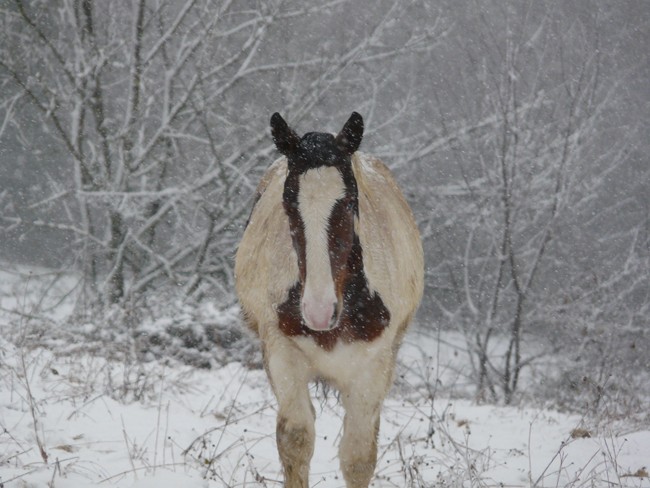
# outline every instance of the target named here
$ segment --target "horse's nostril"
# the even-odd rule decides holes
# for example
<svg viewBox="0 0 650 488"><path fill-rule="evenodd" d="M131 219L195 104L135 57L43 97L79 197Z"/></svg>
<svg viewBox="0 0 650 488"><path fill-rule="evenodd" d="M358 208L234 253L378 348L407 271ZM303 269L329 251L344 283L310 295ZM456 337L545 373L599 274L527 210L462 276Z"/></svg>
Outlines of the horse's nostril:
<svg viewBox="0 0 650 488"><path fill-rule="evenodd" d="M336 302L333 306L333 310L332 314L330 318L329 329L332 329L336 327L338 320L339 315L338 310L339 310L337 305Z"/></svg>

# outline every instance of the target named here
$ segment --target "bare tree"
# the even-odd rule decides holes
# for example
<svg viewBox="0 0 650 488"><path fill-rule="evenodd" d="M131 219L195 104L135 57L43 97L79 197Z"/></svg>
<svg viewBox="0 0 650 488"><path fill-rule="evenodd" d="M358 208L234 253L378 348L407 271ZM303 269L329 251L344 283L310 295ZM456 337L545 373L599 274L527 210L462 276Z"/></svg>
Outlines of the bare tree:
<svg viewBox="0 0 650 488"><path fill-rule="evenodd" d="M479 397L511 403L522 386L522 373L543 353L554 348L604 378L612 356L632 357L620 347L641 351L649 308L647 128L647 9L631 1L622 8L605 3L540 1L510 2L380 0L376 2L272 0L133 0L128 2L5 0L0 8L0 179L0 227L16 246L42 250L50 243L82 275L86 302L124 305L162 292L194 300L207 296L222 304L232 301L232 255L248 214L255 184L275 154L267 134L268 114L279 111L302 132L361 111L369 124L363 144L392 166L420 220L428 266L427 288L420 318L425 326L459 327L466 337Z"/></svg>
<svg viewBox="0 0 650 488"><path fill-rule="evenodd" d="M575 300L597 305L590 299L596 287L586 277L593 271L595 262L578 258L584 235L593 235L583 219L599 206L594 196L606 190L607 176L628 162L625 154L639 142L639 127L622 131L607 130L607 118L615 109L615 94L630 72L604 77L599 41L600 18L593 18L590 26L572 16L569 21L531 1L524 5L493 5L501 14L502 24L494 26L494 18L478 14L479 44L464 48L470 61L468 72L454 78L463 82L449 89L457 106L450 118L444 100L439 99L441 129L418 150L418 159L443 150L453 159L461 176L460 183L438 189L430 205L448 215L443 222L435 213L426 223L428 233L437 239L446 237L436 226L447 227L447 249L439 242L440 263L431 270L431 277L447 276L441 286L453 296L439 307L465 333L476 378L478 397L510 403L520 383L522 369L546 349L529 344L527 356L521 348L525 333L532 337L550 334L558 322L557 307L569 299L576 312L580 307ZM615 232L600 236L614 248ZM566 299L569 289L578 290L580 298ZM494 339L506 337L506 341L499 350Z"/></svg>
<svg viewBox="0 0 650 488"><path fill-rule="evenodd" d="M7 139L28 141L34 135L47 134L58 152L46 163L57 166L44 185L25 205L5 197L4 226L16 228L47 227L65 232L71 241L70 252L76 267L81 268L90 299L100 295L107 305L137 299L150 287L163 283L181 286L185 295L199 296L207 291L226 300L232 297L231 259L238 234L248 212L247 199L253 194L256 177L273 153L265 130L271 103L282 101L282 108L296 121L308 115L347 73L349 85L372 89L351 73L388 65L399 57L423 54L434 48L437 27L414 28L399 43L386 44L383 40L397 29L393 19L405 3L399 0L383 5L365 20L362 28L328 40L327 49L307 49L323 44L308 31L315 25L301 21L317 15L323 20L316 26L324 30L347 14L352 2L337 0L311 5L294 2L241 2L202 0L135 0L127 4L86 0L63 0L53 3L14 1L1 11L3 28L0 57L2 128ZM371 106L376 96L356 96Z"/></svg>

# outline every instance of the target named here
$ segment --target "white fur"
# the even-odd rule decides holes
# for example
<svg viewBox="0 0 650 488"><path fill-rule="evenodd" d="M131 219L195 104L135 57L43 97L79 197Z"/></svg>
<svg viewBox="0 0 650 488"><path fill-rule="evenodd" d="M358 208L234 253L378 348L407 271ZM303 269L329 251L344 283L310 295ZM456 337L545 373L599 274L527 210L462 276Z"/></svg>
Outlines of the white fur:
<svg viewBox="0 0 650 488"><path fill-rule="evenodd" d="M372 378L367 377L361 379L364 383L363 388L367 389L369 393L374 390L377 395L383 395L385 385L389 380L391 373L386 370L383 375L380 366L390 364L391 350L390 334L385 334L373 342L337 343L332 351L325 351L310 338L302 337L296 338L295 342L308 360L310 379L323 378L344 392L357 385L360 379L360 373L365 371L371 373ZM384 381L376 381L376 375L385 376Z"/></svg>
<svg viewBox="0 0 650 488"><path fill-rule="evenodd" d="M328 220L336 201L345 195L345 187L340 173L335 167L326 167L308 171L300 177L300 182L298 198L298 206L305 230L306 254L306 281L303 295L302 304L305 322L312 328L317 329L327 328L337 300L331 269L328 248L328 238L327 234Z"/></svg>

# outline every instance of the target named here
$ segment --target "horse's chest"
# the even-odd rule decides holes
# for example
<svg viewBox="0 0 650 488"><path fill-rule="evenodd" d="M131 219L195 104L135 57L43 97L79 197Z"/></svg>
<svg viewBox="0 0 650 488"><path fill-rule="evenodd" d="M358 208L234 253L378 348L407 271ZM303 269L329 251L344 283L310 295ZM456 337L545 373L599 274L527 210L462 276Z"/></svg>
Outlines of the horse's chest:
<svg viewBox="0 0 650 488"><path fill-rule="evenodd" d="M364 377L370 374L375 375L383 369L382 365L387 357L390 356L390 347L388 333L372 342L337 343L331 350L326 350L318 345L311 337L298 337L293 339L305 355L312 369L313 376L318 376L332 383L339 388L344 388L348 385L363 381Z"/></svg>

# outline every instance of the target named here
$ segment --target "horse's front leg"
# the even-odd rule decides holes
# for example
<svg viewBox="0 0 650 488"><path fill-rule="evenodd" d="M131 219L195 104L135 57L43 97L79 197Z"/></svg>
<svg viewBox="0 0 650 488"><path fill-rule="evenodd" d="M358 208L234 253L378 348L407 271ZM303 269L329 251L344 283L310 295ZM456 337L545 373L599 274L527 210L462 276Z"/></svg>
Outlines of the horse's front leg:
<svg viewBox="0 0 650 488"><path fill-rule="evenodd" d="M369 375L365 378L361 378L352 385L342 392L342 399L345 410L344 430L339 450L339 455L341 467L346 483L347 488L367 488L374 473L377 459L377 445L379 429L381 407L388 388L388 378L381 374L381 378Z"/></svg>
<svg viewBox="0 0 650 488"><path fill-rule="evenodd" d="M276 439L279 455L283 466L285 481L285 488L308 488L309 466L314 450L315 433L314 422L315 416L308 389L308 366L302 357L302 353L298 350L286 339L279 339L270 347L265 349L267 371L278 403L278 410L276 430Z"/></svg>

